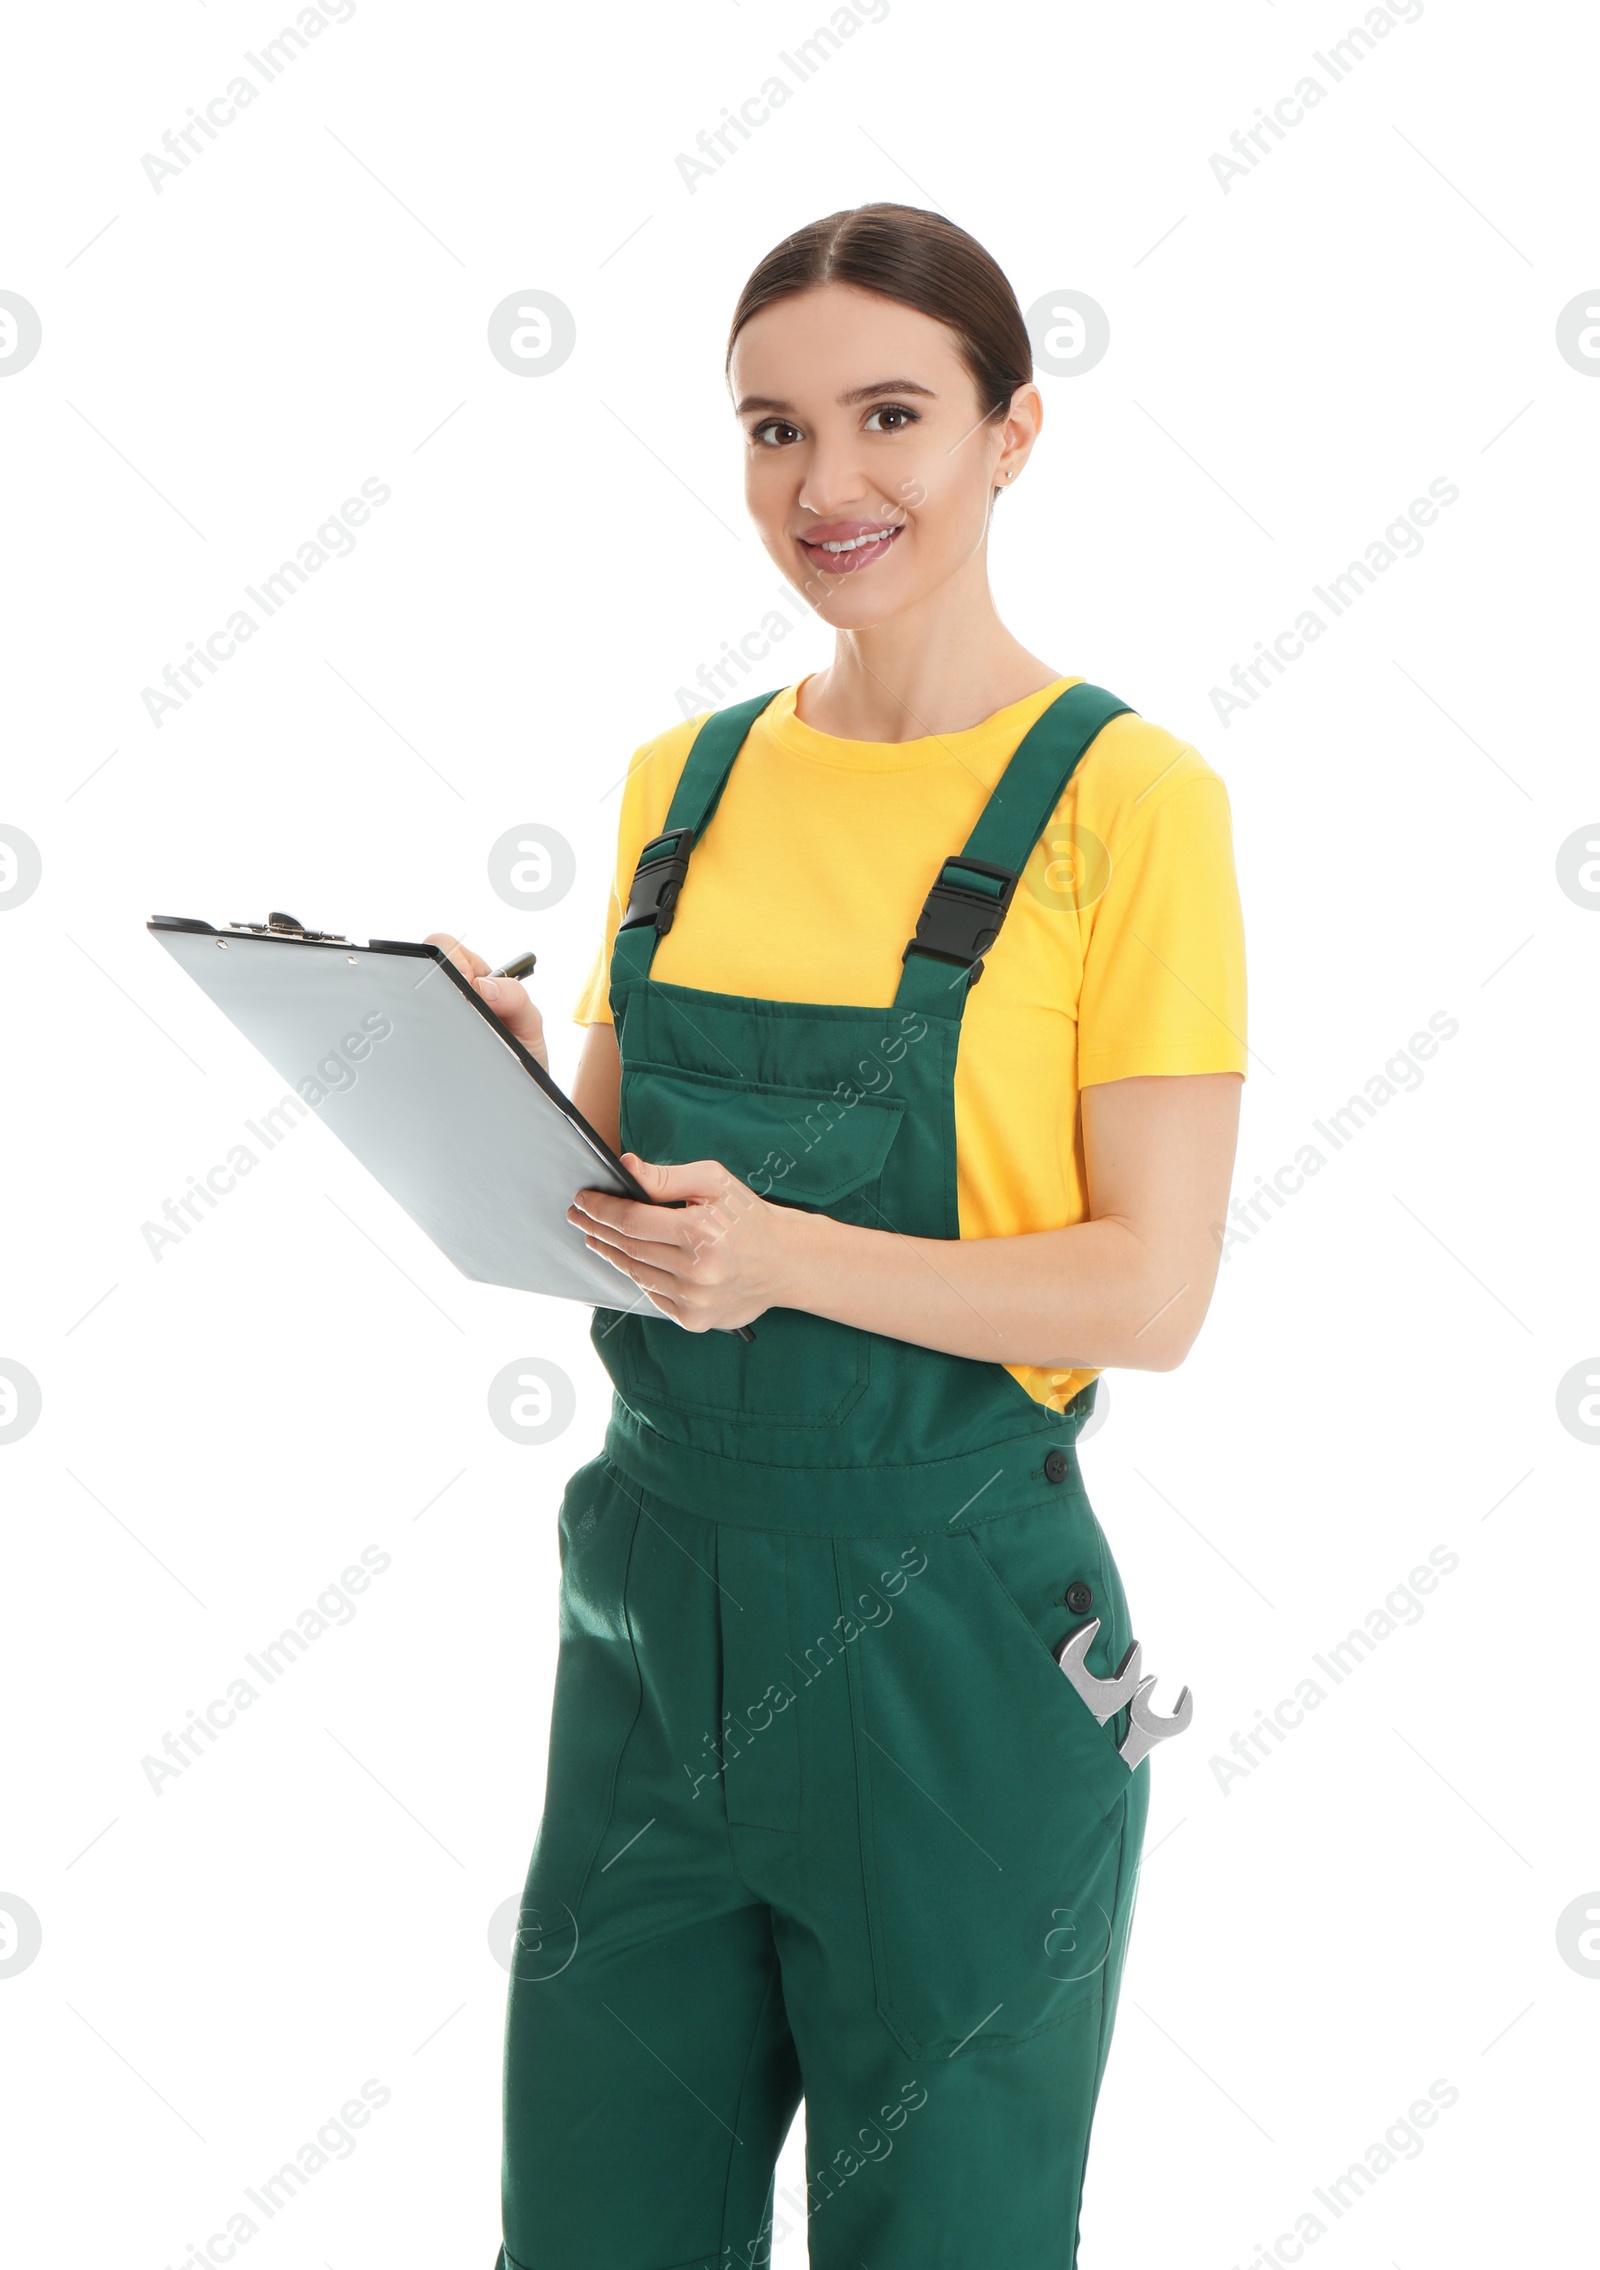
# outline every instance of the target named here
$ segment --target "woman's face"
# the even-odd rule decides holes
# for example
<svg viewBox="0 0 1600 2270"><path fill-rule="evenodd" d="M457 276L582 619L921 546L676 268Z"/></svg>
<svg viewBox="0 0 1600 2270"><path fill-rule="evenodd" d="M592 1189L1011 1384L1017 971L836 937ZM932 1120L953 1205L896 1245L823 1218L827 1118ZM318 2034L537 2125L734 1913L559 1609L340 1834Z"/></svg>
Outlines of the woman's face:
<svg viewBox="0 0 1600 2270"><path fill-rule="evenodd" d="M976 388L950 329L913 308L851 285L833 284L781 298L752 317L738 333L728 374L745 444L747 505L769 555L831 625L859 629L896 615L947 581L984 546L993 489L1024 461L1042 418L1042 400L1031 382L1016 391L1007 418L984 424Z"/></svg>

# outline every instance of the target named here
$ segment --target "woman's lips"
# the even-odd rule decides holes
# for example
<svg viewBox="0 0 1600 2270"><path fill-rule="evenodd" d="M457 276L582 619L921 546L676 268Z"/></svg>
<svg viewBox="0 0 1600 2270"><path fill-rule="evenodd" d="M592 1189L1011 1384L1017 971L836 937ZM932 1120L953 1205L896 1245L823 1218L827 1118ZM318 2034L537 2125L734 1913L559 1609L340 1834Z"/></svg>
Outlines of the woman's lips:
<svg viewBox="0 0 1600 2270"><path fill-rule="evenodd" d="M881 539L860 545L854 550L835 552L825 549L822 544L799 538L797 542L809 562L831 575L852 574L882 558L903 531L903 522L888 530Z"/></svg>

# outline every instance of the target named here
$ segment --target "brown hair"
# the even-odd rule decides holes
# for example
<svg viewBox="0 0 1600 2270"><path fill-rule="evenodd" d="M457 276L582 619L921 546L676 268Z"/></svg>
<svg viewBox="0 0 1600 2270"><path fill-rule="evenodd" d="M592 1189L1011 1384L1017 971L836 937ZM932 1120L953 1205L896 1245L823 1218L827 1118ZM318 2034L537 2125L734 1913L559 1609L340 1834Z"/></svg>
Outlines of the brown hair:
<svg viewBox="0 0 1600 2270"><path fill-rule="evenodd" d="M725 376L740 328L762 308L783 297L834 282L850 284L905 304L946 325L955 335L976 388L984 422L992 422L1008 406L1014 390L1032 377L1031 344L1016 296L998 264L973 237L937 212L890 202L878 202L842 210L805 226L776 245L753 270L737 302L728 338Z"/></svg>

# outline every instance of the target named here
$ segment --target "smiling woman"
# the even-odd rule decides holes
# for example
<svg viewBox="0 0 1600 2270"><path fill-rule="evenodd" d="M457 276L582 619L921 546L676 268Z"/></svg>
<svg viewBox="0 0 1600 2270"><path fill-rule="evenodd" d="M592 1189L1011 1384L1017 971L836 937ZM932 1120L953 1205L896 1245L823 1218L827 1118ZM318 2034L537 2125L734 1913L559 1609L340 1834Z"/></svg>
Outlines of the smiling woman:
<svg viewBox="0 0 1600 2270"><path fill-rule="evenodd" d="M507 2016L502 2270L671 2270L765 2260L773 2239L773 2164L803 2094L812 2270L1076 2261L1082 2175L1127 1946L1154 1744L1188 1724L1189 1698L1155 1711L1116 1558L1085 1493L1074 1447L1107 1364L1164 1371L1184 1360L1211 1300L1245 1065L1242 935L1224 783L1193 749L1010 635L986 578L994 499L1020 480L1045 420L1016 296L983 247L937 214L872 204L801 228L757 266L735 310L726 363L753 522L778 569L835 635L829 667L646 740L628 771L605 931L576 1014L589 1027L574 1099L625 1156L651 1203L580 1192L571 1217L659 1313L596 1310L591 1338L616 1390L603 1452L571 1479L562 1510L562 1630L544 1814L528 1878ZM543 1057L542 1020L521 989L440 936L523 1043ZM851 2139L926 2080L927 2105L884 2155ZM914 1550L916 1587L883 1582Z"/></svg>

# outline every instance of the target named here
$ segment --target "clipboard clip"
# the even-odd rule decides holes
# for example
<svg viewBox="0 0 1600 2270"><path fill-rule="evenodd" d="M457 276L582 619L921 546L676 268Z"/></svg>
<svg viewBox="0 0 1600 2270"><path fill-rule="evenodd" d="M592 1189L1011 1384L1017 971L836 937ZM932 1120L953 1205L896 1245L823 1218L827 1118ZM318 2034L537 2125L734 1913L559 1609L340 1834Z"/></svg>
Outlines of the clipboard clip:
<svg viewBox="0 0 1600 2270"><path fill-rule="evenodd" d="M233 921L229 925L229 930L257 935L278 935L302 938L306 940L349 944L353 942L343 934L322 932L308 929L291 915L277 911L269 913L265 924Z"/></svg>

